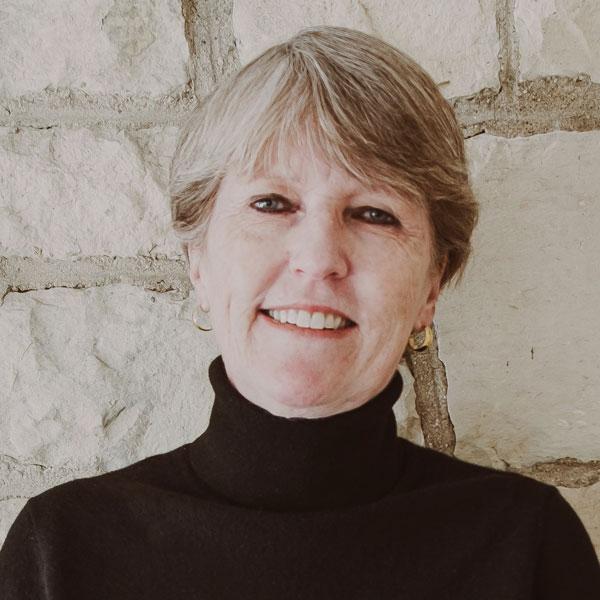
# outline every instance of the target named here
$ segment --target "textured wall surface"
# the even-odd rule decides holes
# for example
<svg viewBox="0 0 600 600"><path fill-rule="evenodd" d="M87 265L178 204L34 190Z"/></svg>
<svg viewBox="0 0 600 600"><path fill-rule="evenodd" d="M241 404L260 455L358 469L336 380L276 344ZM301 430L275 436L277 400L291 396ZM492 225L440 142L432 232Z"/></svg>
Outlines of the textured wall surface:
<svg viewBox="0 0 600 600"><path fill-rule="evenodd" d="M184 21L179 0L81 0L75 3L62 0L5 0L1 3L0 36L3 60L0 84L0 95L14 96L42 90L48 87L79 88L91 94L121 93L157 96L176 93L186 86L189 76L187 72L188 49L184 33Z"/></svg>
<svg viewBox="0 0 600 600"><path fill-rule="evenodd" d="M600 264L594 257L600 257L600 213L598 209L600 132L559 132L509 139L482 134L467 141L475 190L481 202L481 217L474 241L476 251L462 286L448 292L438 305L437 320L441 354L447 369L453 419L458 439L457 454L475 462L503 460L518 467L559 456L576 456L587 461L598 457L600 434L598 311Z"/></svg>
<svg viewBox="0 0 600 600"><path fill-rule="evenodd" d="M519 38L519 44L521 55L521 79L554 74L574 76L579 73L587 73L596 82L600 80L600 36L598 32L598 24L600 20L600 3L594 1L574 0L515 0L515 23Z"/></svg>
<svg viewBox="0 0 600 600"><path fill-rule="evenodd" d="M249 2L234 2L233 29L239 42L240 60L245 63L274 43L282 42L300 28L307 25L334 25L350 27L370 33L375 32L389 42L415 58L432 76L447 96L471 93L483 88L497 84L499 42L496 29L494 0L482 0L478 2L459 0L422 0L417 11L413 3L394 0L341 0L325 2L282 2L278 0L261 0ZM457 21L465 23L469 27L455 27Z"/></svg>
<svg viewBox="0 0 600 600"><path fill-rule="evenodd" d="M412 56L429 71L455 110L464 130L474 186L483 210L474 239L475 253L461 286L444 291L436 316L436 344L400 368L408 384L395 407L399 435L474 462L523 473L558 486L580 515L600 551L600 319L597 308L600 303L600 174L600 4L583 0L427 0L418 4L404 0L335 0L293 2L214 0L81 0L5 0L0 3L0 445L0 542L27 498L61 482L114 469L195 439L206 428L212 399L206 370L217 350L212 334L201 334L192 326L190 284L178 245L170 229L166 188L169 162L183 116L218 81L270 45L309 25L335 24L373 32Z"/></svg>
<svg viewBox="0 0 600 600"><path fill-rule="evenodd" d="M174 149L178 128L171 126L128 131L114 127L65 129L58 127L40 130L31 128L18 129L6 127L0 128L0 161L4 184L0 193L3 215L0 225L0 253L7 255L30 256L32 248L38 248L45 257L62 258L103 254L120 256L147 255L152 251L175 257L181 252L169 224L170 209L165 199L168 174L168 160ZM115 224L130 234L115 236Z"/></svg>

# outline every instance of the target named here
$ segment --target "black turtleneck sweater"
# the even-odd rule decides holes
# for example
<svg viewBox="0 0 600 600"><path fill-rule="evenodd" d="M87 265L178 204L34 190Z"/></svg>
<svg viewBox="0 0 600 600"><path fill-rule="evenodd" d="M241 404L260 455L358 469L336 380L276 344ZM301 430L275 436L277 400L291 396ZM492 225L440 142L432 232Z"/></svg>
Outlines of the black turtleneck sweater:
<svg viewBox="0 0 600 600"><path fill-rule="evenodd" d="M572 508L555 488L525 477L470 464L398 438L392 408L403 387L398 371L383 390L361 407L328 417L313 419L279 417L248 401L230 384L220 355L210 364L209 377L216 395L208 428L198 439L170 452L144 459L123 469L62 484L28 500L10 530L0 556L0 599L5 600L235 599L512 600L590 600L600 597L600 568L590 538Z"/></svg>

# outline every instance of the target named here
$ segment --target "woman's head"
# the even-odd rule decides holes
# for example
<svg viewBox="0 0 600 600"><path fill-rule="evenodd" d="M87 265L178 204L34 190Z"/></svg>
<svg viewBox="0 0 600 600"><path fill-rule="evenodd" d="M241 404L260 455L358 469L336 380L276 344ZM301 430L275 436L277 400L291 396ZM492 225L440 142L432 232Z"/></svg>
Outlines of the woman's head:
<svg viewBox="0 0 600 600"><path fill-rule="evenodd" d="M171 192L174 229L183 241L199 303L207 305L228 372L237 388L274 412L284 413L267 399L289 406L292 414L327 414L361 404L385 385L403 353L409 334L431 323L439 290L453 278L461 275L470 250L470 238L478 213L469 185L461 133L452 111L427 74L412 60L377 38L346 28L322 27L305 29L289 41L269 49L215 89L185 123L171 169ZM327 338L274 324L259 309L301 304L324 305L345 313L357 325Z"/></svg>

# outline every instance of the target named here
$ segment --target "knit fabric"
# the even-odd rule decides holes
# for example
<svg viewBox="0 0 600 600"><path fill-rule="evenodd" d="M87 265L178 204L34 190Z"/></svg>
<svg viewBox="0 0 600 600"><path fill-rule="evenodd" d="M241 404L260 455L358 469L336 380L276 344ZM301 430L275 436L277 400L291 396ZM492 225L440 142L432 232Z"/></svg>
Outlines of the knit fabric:
<svg viewBox="0 0 600 600"><path fill-rule="evenodd" d="M232 386L220 355L209 366L209 376L215 395L209 426L195 441L112 472L62 484L28 500L11 528L0 554L0 597L4 600L234 599L363 600L590 600L600 598L600 566L588 534L574 511L555 488L523 476L474 465L419 446L397 436L393 407L403 387L398 371L383 390L360 407L328 417L313 419L278 417L246 399Z"/></svg>

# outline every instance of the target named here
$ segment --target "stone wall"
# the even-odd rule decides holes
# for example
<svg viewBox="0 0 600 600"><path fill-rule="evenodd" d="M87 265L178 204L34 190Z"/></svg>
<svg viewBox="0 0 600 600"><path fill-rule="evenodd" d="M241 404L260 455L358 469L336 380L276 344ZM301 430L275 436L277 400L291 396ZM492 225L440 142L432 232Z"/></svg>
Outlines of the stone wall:
<svg viewBox="0 0 600 600"><path fill-rule="evenodd" d="M430 72L456 110L464 130L475 189L483 208L473 258L461 286L445 291L436 316L436 343L430 352L409 357L414 381L395 407L400 435L475 462L524 473L556 485L578 512L600 549L600 316L600 210L598 201L600 142L600 4L581 0L423 0L417 12L408 0L329 0L322 2L155 0L86 0L6 0L0 4L0 514L0 542L27 498L63 481L112 470L195 439L206 427L212 399L206 368L218 350L210 334L200 334L191 323L190 285L178 244L170 230L166 187L169 161L182 118L217 81L267 47L309 24L336 24L376 33L413 56Z"/></svg>

